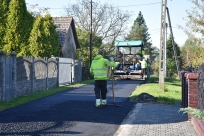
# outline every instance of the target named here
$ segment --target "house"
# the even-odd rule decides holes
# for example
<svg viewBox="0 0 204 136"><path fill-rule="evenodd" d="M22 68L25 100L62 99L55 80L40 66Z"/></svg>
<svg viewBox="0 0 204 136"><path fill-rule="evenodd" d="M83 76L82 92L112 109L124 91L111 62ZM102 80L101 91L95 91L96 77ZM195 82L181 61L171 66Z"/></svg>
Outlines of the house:
<svg viewBox="0 0 204 136"><path fill-rule="evenodd" d="M60 57L67 58L77 59L76 58L76 49L80 48L80 47L77 36L74 20L72 17L53 17L54 24L56 25L56 30L59 36L60 43L59 48L61 50Z"/></svg>

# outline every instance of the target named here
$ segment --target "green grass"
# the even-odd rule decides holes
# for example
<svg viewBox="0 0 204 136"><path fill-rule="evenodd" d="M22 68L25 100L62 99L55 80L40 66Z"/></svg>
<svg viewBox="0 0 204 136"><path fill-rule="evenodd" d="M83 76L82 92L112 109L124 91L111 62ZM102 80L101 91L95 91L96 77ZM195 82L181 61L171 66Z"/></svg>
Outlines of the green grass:
<svg viewBox="0 0 204 136"><path fill-rule="evenodd" d="M158 77L151 77L147 82L149 83L143 84L137 87L135 91L131 94L130 99L133 103L135 99L139 94L143 93L147 93L153 96L158 98L158 103L169 104L174 104L181 101L181 81L177 79L167 78L165 78L164 89L164 91L161 91L159 88L159 81Z"/></svg>
<svg viewBox="0 0 204 136"><path fill-rule="evenodd" d="M1 111L14 107L30 102L47 96L63 91L64 91L71 88L75 88L88 84L95 82L92 80L85 80L80 83L67 85L62 85L56 88L55 88L48 90L44 90L38 91L28 95L19 97L15 99L8 101L0 102L0 111Z"/></svg>

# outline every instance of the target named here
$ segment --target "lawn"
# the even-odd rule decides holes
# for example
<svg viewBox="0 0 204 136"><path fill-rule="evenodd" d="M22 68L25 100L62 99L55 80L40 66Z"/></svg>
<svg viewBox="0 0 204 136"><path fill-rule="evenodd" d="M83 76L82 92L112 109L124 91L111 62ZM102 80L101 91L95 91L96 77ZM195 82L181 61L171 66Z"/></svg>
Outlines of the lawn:
<svg viewBox="0 0 204 136"><path fill-rule="evenodd" d="M158 103L170 104L174 104L178 102L181 102L181 80L169 78L165 78L164 89L164 91L160 90L159 87L159 78L157 77L151 77L147 82L146 84L143 84L137 87L133 92L130 97L130 100L134 102L134 101L138 95L140 95L142 93L147 93L153 96L158 98Z"/></svg>

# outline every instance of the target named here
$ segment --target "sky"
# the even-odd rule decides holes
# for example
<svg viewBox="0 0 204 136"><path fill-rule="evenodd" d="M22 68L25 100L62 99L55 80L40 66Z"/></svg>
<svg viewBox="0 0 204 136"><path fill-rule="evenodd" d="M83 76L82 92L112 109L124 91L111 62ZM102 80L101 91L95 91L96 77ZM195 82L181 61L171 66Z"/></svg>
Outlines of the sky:
<svg viewBox="0 0 204 136"><path fill-rule="evenodd" d="M152 42L152 46L156 46L156 47L160 48L160 42L161 10L161 4L162 0L100 0L101 3L107 3L124 11L129 11L132 15L132 17L130 23L129 22L130 30L133 23L136 18L137 18L139 11L141 11L146 23ZM195 6L188 0L167 0L167 6L169 10L170 14L171 24L175 42L180 46L183 46L187 38L186 34L180 29L177 27L180 25L184 28L187 22L184 20L187 16L186 10L191 10L191 8ZM42 7L49 8L49 12L53 17L62 16L66 16L65 12L65 8L68 3L74 3L77 1L75 0L26 0L28 10L32 5L34 5L38 4L37 8L38 7ZM169 38L170 31L168 26L167 31L168 36ZM168 24L168 17L166 20ZM91 1L94 2L94 0Z"/></svg>

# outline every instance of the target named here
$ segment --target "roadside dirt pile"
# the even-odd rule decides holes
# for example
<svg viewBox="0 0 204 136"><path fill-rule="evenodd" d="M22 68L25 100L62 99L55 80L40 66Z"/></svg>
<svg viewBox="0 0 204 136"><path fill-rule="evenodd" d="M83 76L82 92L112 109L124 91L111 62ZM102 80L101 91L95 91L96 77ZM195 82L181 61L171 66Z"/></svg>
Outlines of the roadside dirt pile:
<svg viewBox="0 0 204 136"><path fill-rule="evenodd" d="M157 103L158 98L151 95L147 93L142 93L136 97L134 101L138 103Z"/></svg>

